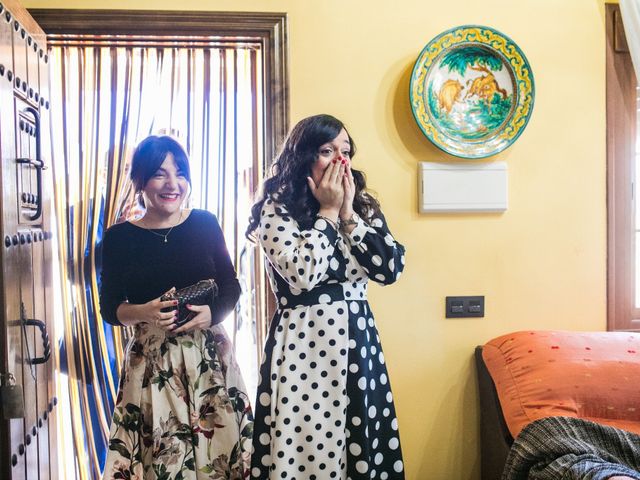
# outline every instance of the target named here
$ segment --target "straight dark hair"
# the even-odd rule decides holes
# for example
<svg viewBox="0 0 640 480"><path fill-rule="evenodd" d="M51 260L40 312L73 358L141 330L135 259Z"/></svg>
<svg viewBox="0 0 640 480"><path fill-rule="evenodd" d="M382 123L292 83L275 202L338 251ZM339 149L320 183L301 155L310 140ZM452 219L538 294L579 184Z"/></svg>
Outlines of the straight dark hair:
<svg viewBox="0 0 640 480"><path fill-rule="evenodd" d="M330 115L320 114L303 119L293 127L272 165L270 173L263 182L262 187L252 208L246 233L246 237L253 240L255 231L259 224L263 204L269 197L285 206L293 219L303 228L310 228L319 210L319 204L308 187L307 177L311 176L312 165L317 161L320 147L338 136L342 129L346 130L350 144L350 158L354 157L356 150L355 144L343 122ZM354 201L354 209L361 217L366 218L379 211L379 204L372 196L366 193L366 180L363 172L352 169L356 190Z"/></svg>
<svg viewBox="0 0 640 480"><path fill-rule="evenodd" d="M182 172L191 187L191 182L189 161L187 153L179 142L171 136L163 135L161 136L151 135L140 142L136 148L133 155L130 173L130 177L134 186L136 194L140 194L146 185L165 160L168 153L173 155L178 170ZM141 195L138 195L138 201L144 206Z"/></svg>

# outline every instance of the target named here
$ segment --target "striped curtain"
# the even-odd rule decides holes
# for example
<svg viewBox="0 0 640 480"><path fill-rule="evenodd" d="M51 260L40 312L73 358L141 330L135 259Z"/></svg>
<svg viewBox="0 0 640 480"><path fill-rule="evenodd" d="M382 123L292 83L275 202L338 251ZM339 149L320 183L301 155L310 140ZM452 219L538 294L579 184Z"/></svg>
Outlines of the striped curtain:
<svg viewBox="0 0 640 480"><path fill-rule="evenodd" d="M52 155L54 168L60 286L59 323L59 390L60 406L59 451L72 454L60 456L61 478L99 479L106 453L109 427L124 349L130 331L102 322L98 306L100 243L105 228L139 214L134 205L132 186L128 178L130 156L135 145L149 134L168 133L178 137L190 153L193 183L190 206L207 209L218 216L244 289L237 311L225 323L234 341L248 387L255 389L264 323L261 305L265 302L256 297L262 275L252 249L246 247L243 234L249 214L249 204L256 178L261 178L263 128L262 63L259 44L214 41L204 38L174 39L150 38L141 39L91 37L51 42L51 97L61 101L52 103Z"/></svg>

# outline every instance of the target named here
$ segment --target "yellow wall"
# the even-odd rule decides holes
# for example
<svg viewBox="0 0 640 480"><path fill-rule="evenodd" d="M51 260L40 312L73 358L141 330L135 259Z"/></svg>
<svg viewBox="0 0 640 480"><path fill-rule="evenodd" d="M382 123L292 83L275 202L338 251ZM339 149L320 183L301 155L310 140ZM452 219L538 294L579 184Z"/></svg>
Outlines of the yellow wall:
<svg viewBox="0 0 640 480"><path fill-rule="evenodd" d="M370 184L378 193L394 233L408 248L406 271L398 284L386 288L372 287L370 296L382 338L396 399L408 479L479 479L479 411L472 355L475 346L501 334L520 329L605 330L606 323L605 70L604 5L602 0L504 0L428 2L421 0L366 1L362 0L180 0L109 0L27 0L26 7L156 9L279 11L289 13L291 119L295 120L307 115L327 111L345 120L360 149L355 163L367 172ZM526 54L535 75L536 95L533 115L523 135L508 149L494 158L508 162L509 208L504 214L457 214L420 215L417 209L417 167L420 160L455 160L431 145L415 124L407 97L412 64L425 44L443 30L462 24L486 24L510 36ZM445 295L486 295L486 317L479 319L444 319Z"/></svg>

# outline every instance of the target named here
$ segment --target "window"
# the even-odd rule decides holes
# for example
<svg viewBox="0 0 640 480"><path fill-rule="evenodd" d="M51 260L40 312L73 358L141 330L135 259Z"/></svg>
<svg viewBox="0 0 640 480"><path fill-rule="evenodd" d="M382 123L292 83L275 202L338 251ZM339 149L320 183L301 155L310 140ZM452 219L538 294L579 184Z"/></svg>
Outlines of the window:
<svg viewBox="0 0 640 480"><path fill-rule="evenodd" d="M637 165L640 160L640 140L637 136L638 130L638 109L640 95L624 32L619 5L606 4L606 70L607 154L608 270L608 330L640 330L640 222L637 188Z"/></svg>

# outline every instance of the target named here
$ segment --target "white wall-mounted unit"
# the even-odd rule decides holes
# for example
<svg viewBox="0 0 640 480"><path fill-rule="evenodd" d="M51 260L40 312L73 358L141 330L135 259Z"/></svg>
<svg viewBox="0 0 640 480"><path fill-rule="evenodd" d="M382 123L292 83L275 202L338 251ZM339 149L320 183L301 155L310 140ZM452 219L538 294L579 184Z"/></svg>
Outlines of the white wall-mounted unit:
<svg viewBox="0 0 640 480"><path fill-rule="evenodd" d="M456 163L420 162L420 181L419 188L420 192L419 207L420 212L425 213L454 212L499 212L507 210L508 200L508 182L506 161L486 163Z"/></svg>

